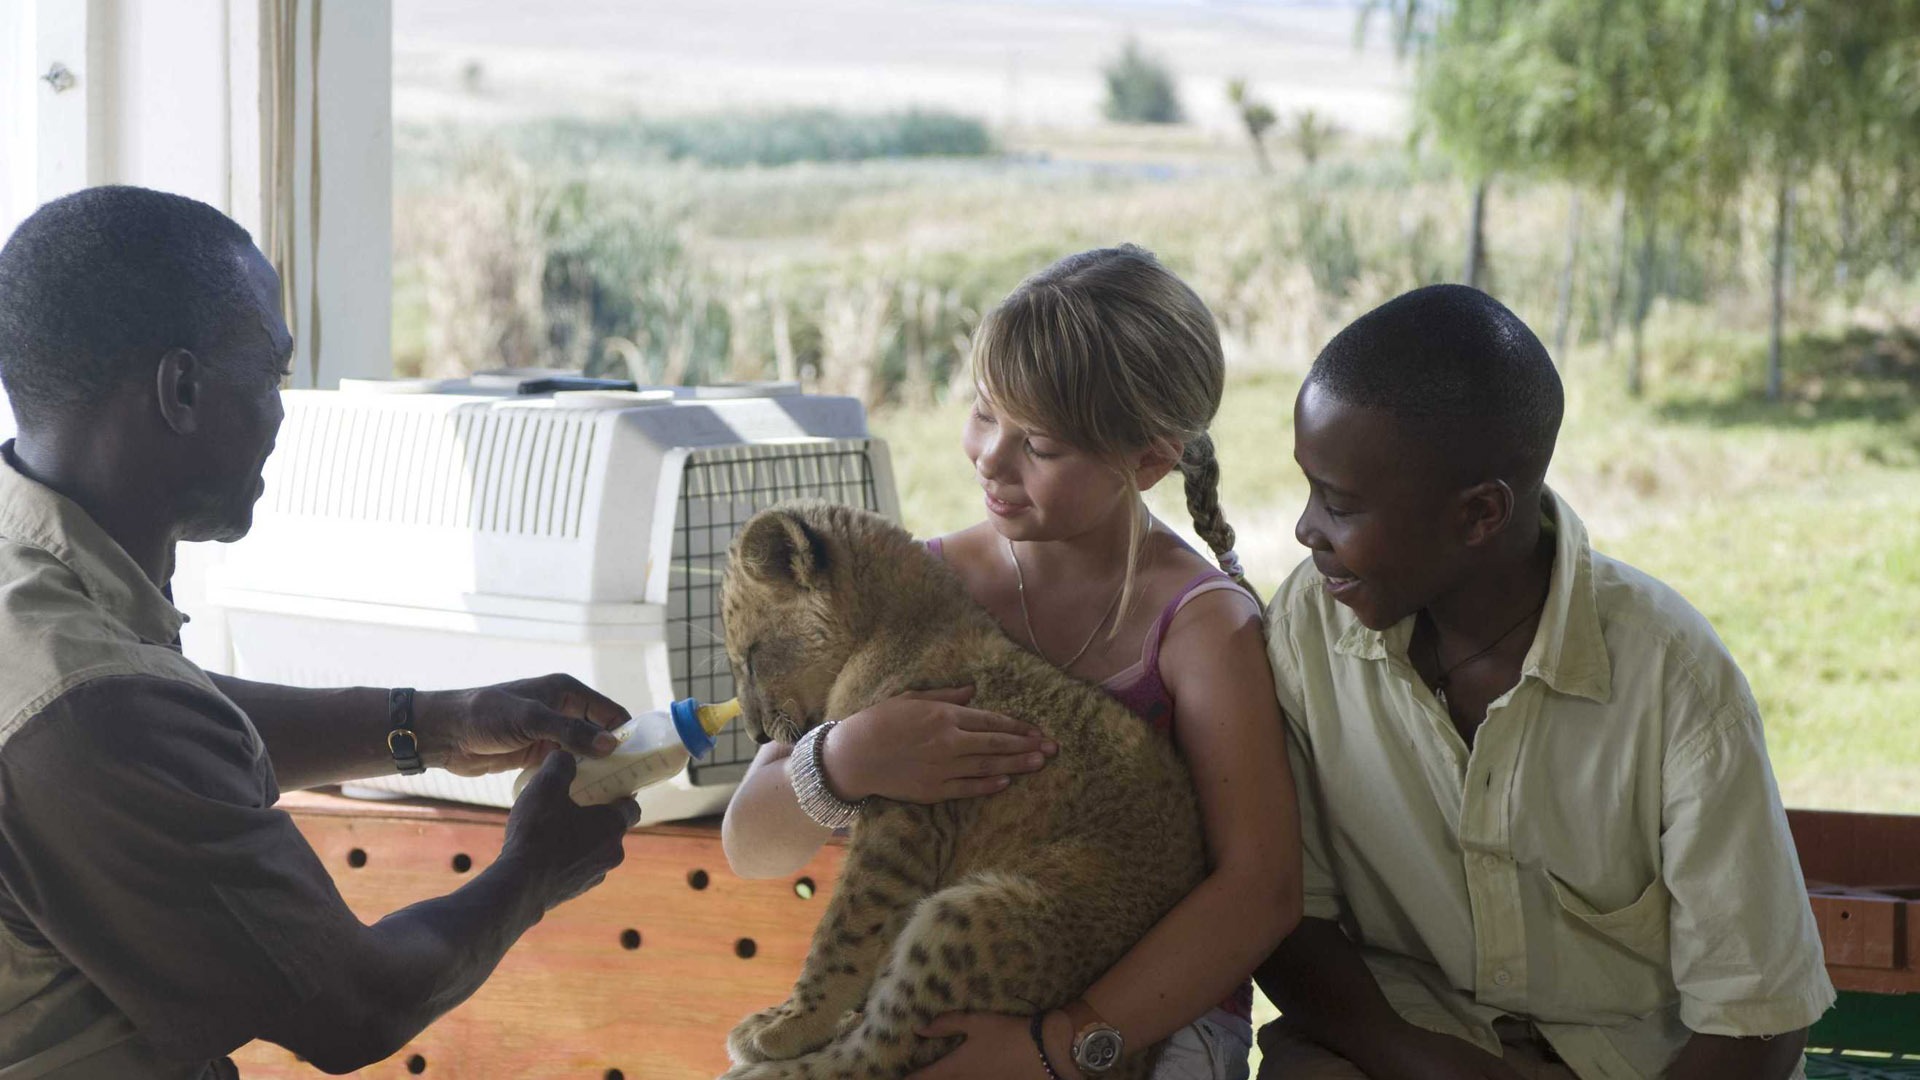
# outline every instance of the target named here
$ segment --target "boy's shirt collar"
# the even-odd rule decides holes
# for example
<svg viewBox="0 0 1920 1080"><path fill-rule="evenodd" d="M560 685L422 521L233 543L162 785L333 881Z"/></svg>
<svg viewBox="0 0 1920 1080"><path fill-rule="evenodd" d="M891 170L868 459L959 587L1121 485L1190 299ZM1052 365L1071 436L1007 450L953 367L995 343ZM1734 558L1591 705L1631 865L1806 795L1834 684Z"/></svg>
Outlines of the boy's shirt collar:
<svg viewBox="0 0 1920 1080"><path fill-rule="evenodd" d="M1585 526L1561 496L1547 488L1542 509L1556 542L1547 600L1531 647L1522 663L1521 676L1539 678L1555 691L1606 703L1611 695L1611 664L1603 637L1593 577L1593 552ZM1354 619L1335 644L1336 651L1361 659L1383 661L1394 658L1409 662L1407 653L1416 620L1411 616L1383 631L1372 630Z"/></svg>

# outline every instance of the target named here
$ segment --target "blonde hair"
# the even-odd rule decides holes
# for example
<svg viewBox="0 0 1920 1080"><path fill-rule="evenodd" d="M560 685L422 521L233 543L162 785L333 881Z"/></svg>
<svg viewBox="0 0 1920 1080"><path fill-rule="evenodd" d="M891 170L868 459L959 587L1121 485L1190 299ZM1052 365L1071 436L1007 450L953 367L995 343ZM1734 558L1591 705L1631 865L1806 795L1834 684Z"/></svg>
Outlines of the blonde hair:
<svg viewBox="0 0 1920 1080"><path fill-rule="evenodd" d="M1145 448L1183 446L1178 465L1195 528L1233 579L1251 593L1232 551L1236 537L1219 504L1219 465L1207 430L1218 409L1224 389L1224 358L1214 319L1200 297L1145 250L1131 244L1072 254L1026 279L985 318L972 339L973 377L997 409L1016 421L1111 462L1132 485L1133 476L1121 461ZM1131 605L1148 512L1135 487L1132 530L1120 609Z"/></svg>

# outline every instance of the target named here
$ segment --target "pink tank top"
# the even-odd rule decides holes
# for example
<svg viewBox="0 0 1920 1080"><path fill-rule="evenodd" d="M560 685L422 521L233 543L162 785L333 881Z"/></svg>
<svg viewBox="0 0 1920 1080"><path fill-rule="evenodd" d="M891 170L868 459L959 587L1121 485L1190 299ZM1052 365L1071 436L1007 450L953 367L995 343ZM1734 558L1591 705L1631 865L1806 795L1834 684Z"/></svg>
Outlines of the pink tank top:
<svg viewBox="0 0 1920 1080"><path fill-rule="evenodd" d="M1102 689L1162 734L1171 736L1174 708L1173 698L1159 670L1159 658L1165 636L1177 614L1195 597L1222 589L1231 589L1245 593L1233 579L1218 569L1209 568L1184 585L1163 610L1146 634L1141 660L1102 682ZM1252 982L1247 981L1218 1006L1219 1010L1251 1022ZM927 549L937 558L944 559L942 539L934 538L927 541Z"/></svg>

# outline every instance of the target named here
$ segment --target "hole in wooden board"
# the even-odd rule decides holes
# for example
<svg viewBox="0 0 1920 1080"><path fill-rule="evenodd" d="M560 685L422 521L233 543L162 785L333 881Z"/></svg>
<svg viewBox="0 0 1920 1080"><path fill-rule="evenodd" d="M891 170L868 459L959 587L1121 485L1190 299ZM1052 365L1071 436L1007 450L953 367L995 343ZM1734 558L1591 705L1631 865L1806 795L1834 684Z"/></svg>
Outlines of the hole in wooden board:
<svg viewBox="0 0 1920 1080"><path fill-rule="evenodd" d="M356 869L364 867L368 861L368 855L363 849L353 848L347 854L347 861L349 866Z"/></svg>
<svg viewBox="0 0 1920 1080"><path fill-rule="evenodd" d="M470 856L460 852L452 857L451 866L455 873L464 874L470 871L472 867L472 860Z"/></svg>
<svg viewBox="0 0 1920 1080"><path fill-rule="evenodd" d="M642 935L638 930L629 928L622 931L620 935L620 943L623 948L630 951L638 949L642 943Z"/></svg>
<svg viewBox="0 0 1920 1080"><path fill-rule="evenodd" d="M801 877L794 883L793 890L796 896L803 900L811 900L816 893L816 886L814 880L809 877Z"/></svg>
<svg viewBox="0 0 1920 1080"><path fill-rule="evenodd" d="M751 959L757 954L757 944L752 938L744 937L736 941L735 950L736 956L742 959Z"/></svg>
<svg viewBox="0 0 1920 1080"><path fill-rule="evenodd" d="M1851 919L1851 911L1842 908L1838 917L1843 921Z"/></svg>
<svg viewBox="0 0 1920 1080"><path fill-rule="evenodd" d="M710 883L710 877L704 869L696 869L689 872L687 876L687 881L690 887L697 891L706 889Z"/></svg>
<svg viewBox="0 0 1920 1080"><path fill-rule="evenodd" d="M603 1080L625 1080L622 1070L615 1068L606 1070Z"/></svg>
<svg viewBox="0 0 1920 1080"><path fill-rule="evenodd" d="M422 1074L426 1071L427 1065L426 1059L422 1055L416 1054L409 1057L406 1062L407 1071L411 1074L416 1075Z"/></svg>

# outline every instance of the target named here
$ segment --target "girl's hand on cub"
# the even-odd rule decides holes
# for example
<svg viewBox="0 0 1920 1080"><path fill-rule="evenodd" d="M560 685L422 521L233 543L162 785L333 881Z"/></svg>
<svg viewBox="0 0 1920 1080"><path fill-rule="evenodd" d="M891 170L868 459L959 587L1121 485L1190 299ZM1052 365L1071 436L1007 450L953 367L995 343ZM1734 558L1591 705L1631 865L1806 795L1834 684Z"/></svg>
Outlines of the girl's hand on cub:
<svg viewBox="0 0 1920 1080"><path fill-rule="evenodd" d="M827 781L837 796L851 802L872 796L903 802L927 804L997 793L1008 786L1011 776L1038 771L1059 748L1032 725L995 713L966 707L974 692L972 686L902 694L847 717L827 735L823 753Z"/></svg>

